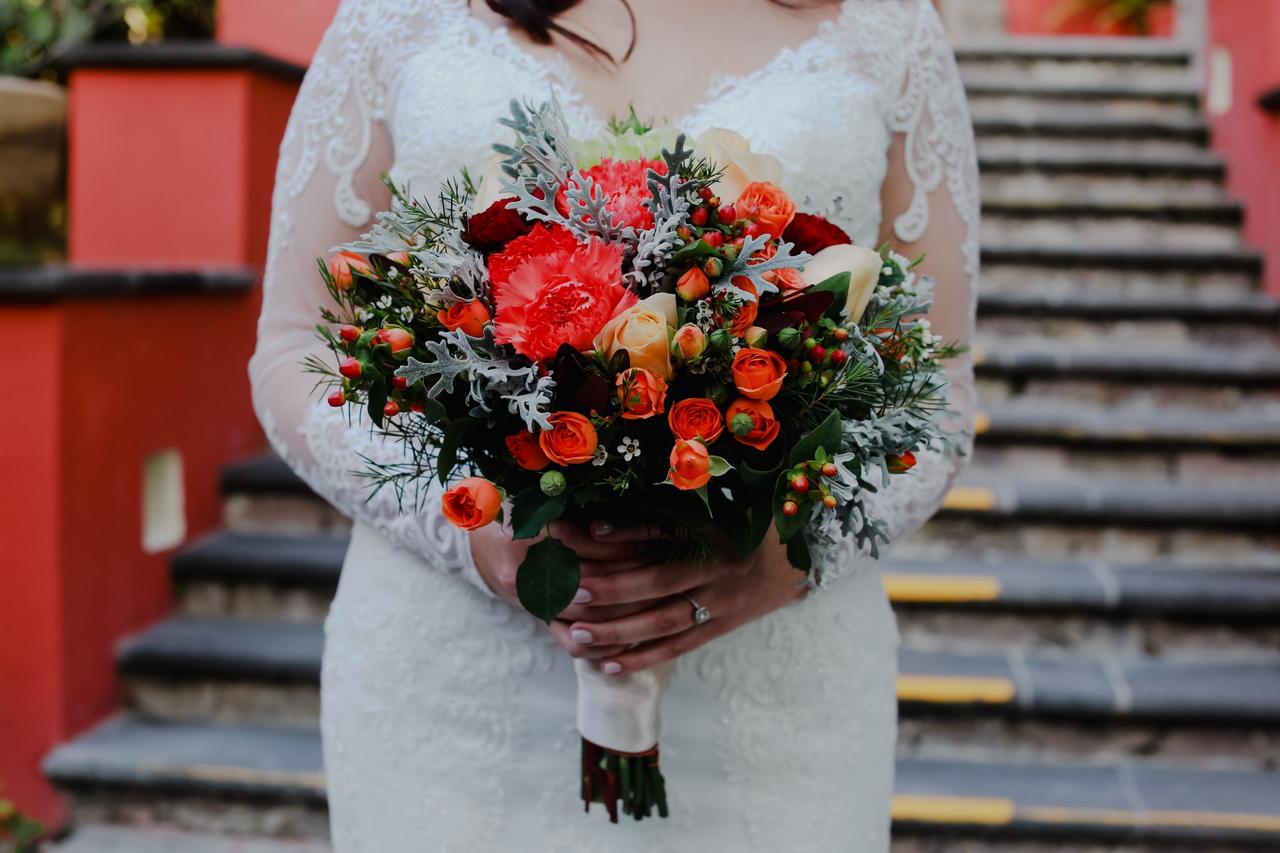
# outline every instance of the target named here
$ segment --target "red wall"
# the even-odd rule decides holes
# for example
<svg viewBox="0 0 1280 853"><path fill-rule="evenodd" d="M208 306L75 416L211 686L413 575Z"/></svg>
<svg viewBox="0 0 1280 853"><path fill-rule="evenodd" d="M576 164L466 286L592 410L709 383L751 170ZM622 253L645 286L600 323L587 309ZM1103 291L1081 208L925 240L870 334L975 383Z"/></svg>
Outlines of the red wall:
<svg viewBox="0 0 1280 853"><path fill-rule="evenodd" d="M1280 297L1280 116L1266 114L1256 105L1259 94L1280 84L1280 0L1212 0L1210 51L1221 48L1230 52L1232 71L1232 106L1225 114L1209 116L1213 127L1213 146L1225 156L1229 165L1228 187L1231 193L1247 205L1245 234L1249 243L1267 253L1266 289ZM1209 63L1211 73L1216 63Z"/></svg>
<svg viewBox="0 0 1280 853"><path fill-rule="evenodd" d="M339 0L220 0L218 7L218 42L248 46L280 58L304 65L309 63L338 5Z"/></svg>
<svg viewBox="0 0 1280 853"><path fill-rule="evenodd" d="M1095 13L1087 12L1074 14L1060 24L1054 25L1059 10L1067 0L1006 0L1006 26L1010 33L1021 35L1132 35L1132 30L1116 27L1099 27ZM1176 17L1171 6L1155 9L1152 15L1152 35L1167 36L1173 35Z"/></svg>

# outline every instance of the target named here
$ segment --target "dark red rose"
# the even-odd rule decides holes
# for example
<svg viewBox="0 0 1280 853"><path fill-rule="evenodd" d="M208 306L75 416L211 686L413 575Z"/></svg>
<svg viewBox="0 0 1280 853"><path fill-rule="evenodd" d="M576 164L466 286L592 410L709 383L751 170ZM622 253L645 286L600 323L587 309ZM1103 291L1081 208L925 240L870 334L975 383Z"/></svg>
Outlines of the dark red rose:
<svg viewBox="0 0 1280 853"><path fill-rule="evenodd" d="M853 240L839 227L822 217L798 212L783 234L783 239L795 244L796 251L815 254L829 246L851 244Z"/></svg>
<svg viewBox="0 0 1280 853"><path fill-rule="evenodd" d="M516 210L509 209L507 205L516 199L512 197L500 199L489 206L486 210L469 218L464 233L464 240L473 248L482 252L489 253L501 250L512 240L528 233L532 227Z"/></svg>

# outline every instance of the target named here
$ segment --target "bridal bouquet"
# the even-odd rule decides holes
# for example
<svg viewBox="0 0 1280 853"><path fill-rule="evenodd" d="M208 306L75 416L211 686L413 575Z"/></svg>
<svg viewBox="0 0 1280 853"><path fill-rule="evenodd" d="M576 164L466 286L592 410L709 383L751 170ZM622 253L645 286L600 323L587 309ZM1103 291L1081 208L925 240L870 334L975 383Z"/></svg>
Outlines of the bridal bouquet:
<svg viewBox="0 0 1280 853"><path fill-rule="evenodd" d="M453 524L470 531L505 517L516 537L535 540L518 572L517 595L529 612L548 623L570 604L579 586L579 561L571 549L544 532L556 520L654 525L675 542L674 559L711 559L710 531L723 531L747 555L776 527L791 563L817 586L845 536L874 554L887 537L865 498L914 466L917 450L949 440L937 424L947 393L939 362L953 353L922 318L930 306L930 285L899 255L854 246L840 227L801 211L781 187L781 165L729 131L709 131L692 143L676 130L643 124L633 114L600 139L574 140L556 104L514 105L504 124L515 132L514 145L494 145L500 166L477 187L466 172L429 202L391 185L395 202L362 240L320 264L338 311L325 310L319 330L338 362L310 361L329 388L330 405L364 410L376 429L404 446L403 463L363 461L372 489L391 488L416 511L435 498ZM579 660L579 728L584 740L582 789L585 802L603 801L612 817L667 815L665 786L657 761L658 707L671 667L612 677ZM431 479L451 488L427 498Z"/></svg>

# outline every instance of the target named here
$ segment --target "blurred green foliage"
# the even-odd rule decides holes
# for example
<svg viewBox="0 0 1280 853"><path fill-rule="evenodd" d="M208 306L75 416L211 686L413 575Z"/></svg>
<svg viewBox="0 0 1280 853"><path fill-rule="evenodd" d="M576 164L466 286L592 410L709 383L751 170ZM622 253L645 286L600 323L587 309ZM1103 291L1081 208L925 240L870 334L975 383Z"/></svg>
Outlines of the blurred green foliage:
<svg viewBox="0 0 1280 853"><path fill-rule="evenodd" d="M86 41L125 40L138 43L168 38L201 38L211 36L214 25L214 0L0 0L0 74L56 76L50 65L60 54Z"/></svg>
<svg viewBox="0 0 1280 853"><path fill-rule="evenodd" d="M40 824L23 816L10 801L0 799L0 850L11 850L15 853L37 853L39 840L44 830Z"/></svg>
<svg viewBox="0 0 1280 853"><path fill-rule="evenodd" d="M1083 12L1093 12L1098 25L1105 27L1117 26L1130 28L1138 34L1149 34L1151 27L1151 13L1156 7L1170 5L1174 0L1064 0L1057 11L1057 24L1074 15Z"/></svg>

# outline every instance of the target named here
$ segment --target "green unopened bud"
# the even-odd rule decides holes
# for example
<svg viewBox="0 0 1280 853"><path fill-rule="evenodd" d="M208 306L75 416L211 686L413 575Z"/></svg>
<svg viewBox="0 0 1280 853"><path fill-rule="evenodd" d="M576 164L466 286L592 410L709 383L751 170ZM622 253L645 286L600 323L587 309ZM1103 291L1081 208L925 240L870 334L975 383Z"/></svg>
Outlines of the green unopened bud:
<svg viewBox="0 0 1280 853"><path fill-rule="evenodd" d="M723 328L713 331L708 337L709 343L712 349L721 352L726 352L730 349L732 342L732 336L730 330Z"/></svg>
<svg viewBox="0 0 1280 853"><path fill-rule="evenodd" d="M793 349L800 343L800 333L798 329L792 327L782 329L778 334L778 340L780 345L786 349Z"/></svg>
<svg viewBox="0 0 1280 853"><path fill-rule="evenodd" d="M728 400L730 395L729 390L723 383L717 383L710 386L706 392L707 397L718 405L724 405Z"/></svg>
<svg viewBox="0 0 1280 853"><path fill-rule="evenodd" d="M564 474L558 471L552 470L544 473L541 477L539 486L542 492L549 497L554 497L563 494L568 485Z"/></svg>
<svg viewBox="0 0 1280 853"><path fill-rule="evenodd" d="M740 412L733 417L729 423L730 431L737 436L744 436L750 434L755 428L755 423L753 418L748 414L744 412Z"/></svg>

